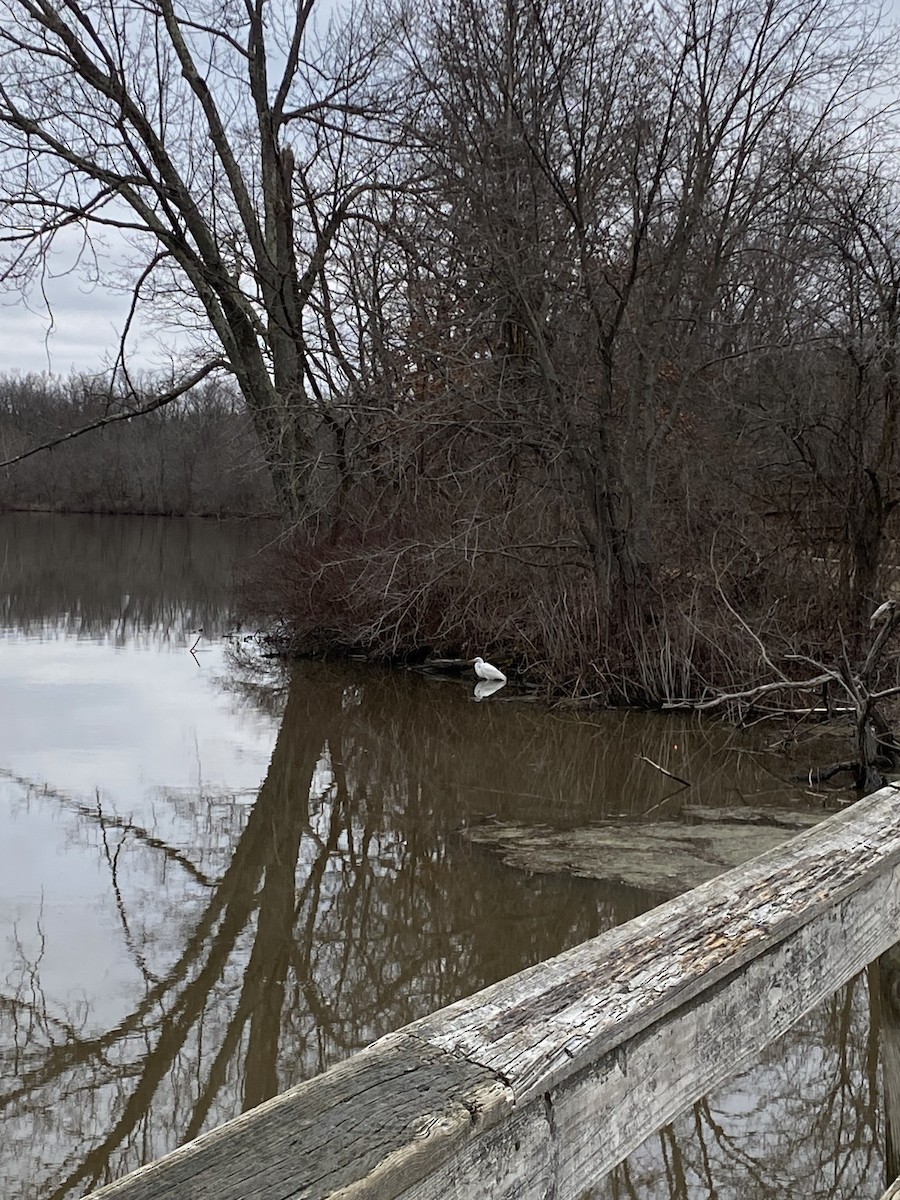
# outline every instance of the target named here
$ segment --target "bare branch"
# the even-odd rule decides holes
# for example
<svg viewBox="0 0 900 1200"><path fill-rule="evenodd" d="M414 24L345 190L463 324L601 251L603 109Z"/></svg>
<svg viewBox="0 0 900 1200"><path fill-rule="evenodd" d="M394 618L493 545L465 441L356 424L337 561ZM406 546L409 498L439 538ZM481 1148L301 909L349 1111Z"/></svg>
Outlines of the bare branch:
<svg viewBox="0 0 900 1200"><path fill-rule="evenodd" d="M156 397L153 401L135 408L107 415L78 428L31 448L0 463L0 468L9 467L34 455L53 448L97 429L116 423L145 415L177 400L192 388L215 371L228 371L228 364L219 358L207 363L182 381L175 387Z"/></svg>

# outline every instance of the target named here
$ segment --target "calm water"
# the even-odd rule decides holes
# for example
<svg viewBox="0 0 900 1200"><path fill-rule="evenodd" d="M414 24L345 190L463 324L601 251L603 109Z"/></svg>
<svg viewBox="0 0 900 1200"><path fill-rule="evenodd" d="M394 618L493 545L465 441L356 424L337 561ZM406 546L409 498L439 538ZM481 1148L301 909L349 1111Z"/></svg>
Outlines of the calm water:
<svg viewBox="0 0 900 1200"><path fill-rule="evenodd" d="M656 899L636 890L515 872L458 836L462 825L491 816L573 826L609 814L678 811L672 787L641 755L692 779L691 802L772 802L798 797L790 763L764 748L770 733L739 736L681 718L557 716L500 695L474 704L471 684L347 665L301 664L288 677L250 642L225 640L233 571L269 535L266 529L185 521L14 515L0 517L0 1189L8 1200L78 1197L344 1057L381 1034L639 913ZM882 1182L877 1027L865 978L839 993L729 1084L649 1142L595 1191L597 1197L783 1197L802 1185L805 1197L875 1198Z"/></svg>

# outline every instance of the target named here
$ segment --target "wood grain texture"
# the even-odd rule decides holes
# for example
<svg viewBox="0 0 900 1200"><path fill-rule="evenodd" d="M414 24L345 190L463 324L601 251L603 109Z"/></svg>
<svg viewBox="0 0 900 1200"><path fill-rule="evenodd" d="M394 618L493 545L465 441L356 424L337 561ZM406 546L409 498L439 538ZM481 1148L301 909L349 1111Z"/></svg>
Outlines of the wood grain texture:
<svg viewBox="0 0 900 1200"><path fill-rule="evenodd" d="M353 1195L359 1179L367 1180L367 1193L391 1200L450 1154L457 1140L469 1140L512 1108L512 1094L481 1068L400 1032L386 1037L338 1066L204 1135L159 1160L90 1195L96 1200L240 1200L296 1197L311 1200Z"/></svg>
<svg viewBox="0 0 900 1200"><path fill-rule="evenodd" d="M94 1195L95 1200L394 1200L472 1200L489 1196L498 1200L576 1199L658 1127L754 1057L801 1016L897 940L900 929L900 791L890 788L875 794L797 838L627 924L405 1028L338 1066Z"/></svg>
<svg viewBox="0 0 900 1200"><path fill-rule="evenodd" d="M834 906L900 861L900 789L887 787L790 841L619 927L408 1026L409 1032L489 1067L512 1086L518 1103L560 1082L758 956L823 911Z"/></svg>
<svg viewBox="0 0 900 1200"><path fill-rule="evenodd" d="M594 1061L563 1082L518 1105L505 1123L485 1132L476 1146L462 1146L451 1160L404 1193L403 1200L439 1200L448 1196L475 1200L486 1169L492 1173L492 1200L539 1200L547 1194L540 1184L521 1188L514 1141L526 1142L529 1129L540 1128L544 1162L552 1163L554 1200L576 1200L640 1144L647 1136L680 1114L688 1105L754 1061L762 1049L866 965L900 931L900 864L886 877L879 877L836 907L821 914L743 968Z"/></svg>

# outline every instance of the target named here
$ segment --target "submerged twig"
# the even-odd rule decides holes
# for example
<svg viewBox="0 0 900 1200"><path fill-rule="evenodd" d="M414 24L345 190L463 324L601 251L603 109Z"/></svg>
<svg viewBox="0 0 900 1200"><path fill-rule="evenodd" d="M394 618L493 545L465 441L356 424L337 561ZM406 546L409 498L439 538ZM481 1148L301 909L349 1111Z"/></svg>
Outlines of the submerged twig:
<svg viewBox="0 0 900 1200"><path fill-rule="evenodd" d="M686 787L692 786L691 782L684 779L673 773L643 754L638 754L636 757L652 766L663 774Z"/></svg>

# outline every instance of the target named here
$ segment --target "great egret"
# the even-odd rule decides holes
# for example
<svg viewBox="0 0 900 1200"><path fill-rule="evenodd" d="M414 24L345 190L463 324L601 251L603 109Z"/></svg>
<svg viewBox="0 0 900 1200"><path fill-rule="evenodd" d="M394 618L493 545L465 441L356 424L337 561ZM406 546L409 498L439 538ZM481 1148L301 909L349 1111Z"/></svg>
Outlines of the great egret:
<svg viewBox="0 0 900 1200"><path fill-rule="evenodd" d="M491 681L506 682L506 676L498 669L492 665L486 662L480 656L475 658L473 663L476 675L482 680Z"/></svg>

